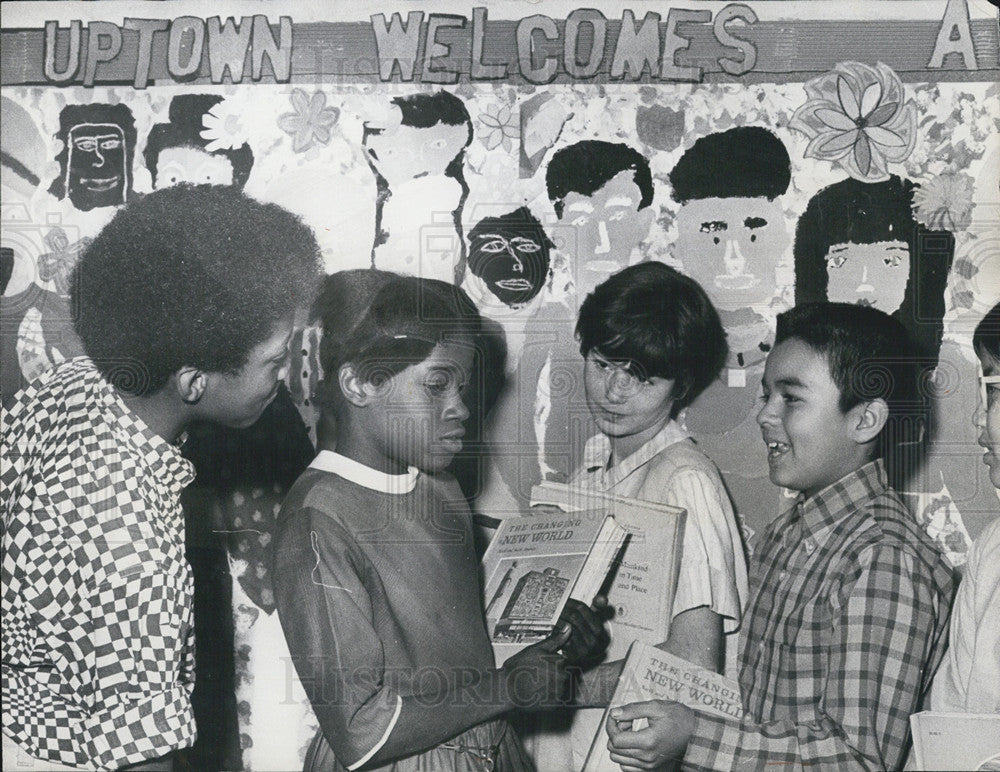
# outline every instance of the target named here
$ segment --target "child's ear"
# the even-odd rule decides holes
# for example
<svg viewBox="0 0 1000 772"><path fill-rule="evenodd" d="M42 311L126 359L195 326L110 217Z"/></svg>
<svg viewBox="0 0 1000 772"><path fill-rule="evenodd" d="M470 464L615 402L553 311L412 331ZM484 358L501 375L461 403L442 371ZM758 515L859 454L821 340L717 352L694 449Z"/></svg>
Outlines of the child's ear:
<svg viewBox="0 0 1000 772"><path fill-rule="evenodd" d="M375 391L374 387L362 378L354 364L349 362L342 365L338 372L338 381L341 392L349 403L357 407L365 407L370 403Z"/></svg>
<svg viewBox="0 0 1000 772"><path fill-rule="evenodd" d="M857 422L855 428L855 439L860 444L868 443L877 437L888 420L889 414L889 409L885 400L878 398L860 404L854 409L857 413Z"/></svg>
<svg viewBox="0 0 1000 772"><path fill-rule="evenodd" d="M190 366L184 366L175 373L174 380L178 394L184 403L195 406L202 398L208 385L208 376L204 371Z"/></svg>

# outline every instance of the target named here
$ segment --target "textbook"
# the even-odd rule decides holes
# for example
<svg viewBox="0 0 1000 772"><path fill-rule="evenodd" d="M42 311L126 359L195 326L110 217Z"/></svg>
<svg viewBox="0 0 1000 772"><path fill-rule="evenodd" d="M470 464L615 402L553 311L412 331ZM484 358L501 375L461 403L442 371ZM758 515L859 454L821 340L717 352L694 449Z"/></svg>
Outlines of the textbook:
<svg viewBox="0 0 1000 772"><path fill-rule="evenodd" d="M589 605L607 579L610 570L629 534L599 500L596 507L573 510L552 505L540 513L502 520L483 557L484 594L486 622L498 665L523 648L543 639L553 631L567 600L573 598Z"/></svg>
<svg viewBox="0 0 1000 772"><path fill-rule="evenodd" d="M640 641L634 641L631 646L616 688L599 730L593 740L582 772L619 772L620 767L611 760L607 745L605 723L611 709L629 703L660 699L668 699L685 705L695 710L740 720L744 712L738 683L710 670L701 667ZM637 730L645 728L645 720L632 726Z"/></svg>
<svg viewBox="0 0 1000 772"><path fill-rule="evenodd" d="M628 642L638 639L659 642L668 637L682 550L686 512L681 508L610 494L594 493L560 484L546 482L532 488L531 505L555 506L568 511L599 508L613 515L617 523L629 533L628 541L606 585L606 593L613 615L609 623L613 640ZM618 650L617 658L623 657L627 650L623 647ZM616 658L609 649L606 661Z"/></svg>
<svg viewBox="0 0 1000 772"><path fill-rule="evenodd" d="M981 714L923 711L910 716L915 770L1000 770L1000 714Z"/></svg>

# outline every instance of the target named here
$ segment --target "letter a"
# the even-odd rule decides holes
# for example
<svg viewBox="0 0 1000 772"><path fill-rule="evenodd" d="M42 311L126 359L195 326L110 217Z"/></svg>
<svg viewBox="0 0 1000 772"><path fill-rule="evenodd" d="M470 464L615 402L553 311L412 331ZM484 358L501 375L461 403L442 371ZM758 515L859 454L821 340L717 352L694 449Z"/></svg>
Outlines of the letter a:
<svg viewBox="0 0 1000 772"><path fill-rule="evenodd" d="M970 70L978 70L971 32L969 13L966 0L949 0L945 12L928 67L938 69L943 68L945 57L951 53L957 53L961 55L965 69Z"/></svg>

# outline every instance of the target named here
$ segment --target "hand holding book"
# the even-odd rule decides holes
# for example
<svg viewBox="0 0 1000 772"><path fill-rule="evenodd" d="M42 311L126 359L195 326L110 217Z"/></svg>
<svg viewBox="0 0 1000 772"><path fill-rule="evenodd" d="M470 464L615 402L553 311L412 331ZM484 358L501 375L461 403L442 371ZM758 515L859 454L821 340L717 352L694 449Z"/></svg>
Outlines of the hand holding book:
<svg viewBox="0 0 1000 772"><path fill-rule="evenodd" d="M604 624L610 613L606 597L598 595L591 606L573 598L568 599L560 615L557 629L561 629L563 625L568 625L572 631L570 637L561 650L571 665L585 667L601 660L610 642L610 636Z"/></svg>
<svg viewBox="0 0 1000 772"><path fill-rule="evenodd" d="M656 770L674 760L682 758L694 726L694 713L690 707L668 700L650 700L632 703L610 710L606 724L610 759L621 767L624 772Z"/></svg>
<svg viewBox="0 0 1000 772"><path fill-rule="evenodd" d="M506 660L500 670L503 675L507 695L512 705L523 710L540 710L568 704L571 699L571 674L568 669L568 659L558 651L569 641L573 629L567 624L560 626L546 638L517 652Z"/></svg>

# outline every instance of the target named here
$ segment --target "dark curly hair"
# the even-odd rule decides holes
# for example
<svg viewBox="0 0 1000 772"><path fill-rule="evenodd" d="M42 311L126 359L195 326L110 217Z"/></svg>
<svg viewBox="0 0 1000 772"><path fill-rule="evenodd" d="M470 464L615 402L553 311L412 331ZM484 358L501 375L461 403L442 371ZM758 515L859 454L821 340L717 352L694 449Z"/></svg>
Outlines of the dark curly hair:
<svg viewBox="0 0 1000 772"><path fill-rule="evenodd" d="M581 306L576 328L581 353L585 358L592 349L610 361L626 363L629 369L642 378L660 377L674 380L672 418L695 399L717 377L727 359L726 335L716 310L698 282L659 262L646 262L627 268L611 276L588 295Z"/></svg>
<svg viewBox="0 0 1000 772"><path fill-rule="evenodd" d="M251 349L269 337L278 321L312 299L321 271L321 257L313 233L296 216L275 205L258 202L227 186L179 186L150 193L119 210L84 252L74 272L70 292L76 316L76 328L86 351L106 377L126 394L145 395L155 393L184 365L216 372L236 373L246 362Z"/></svg>

